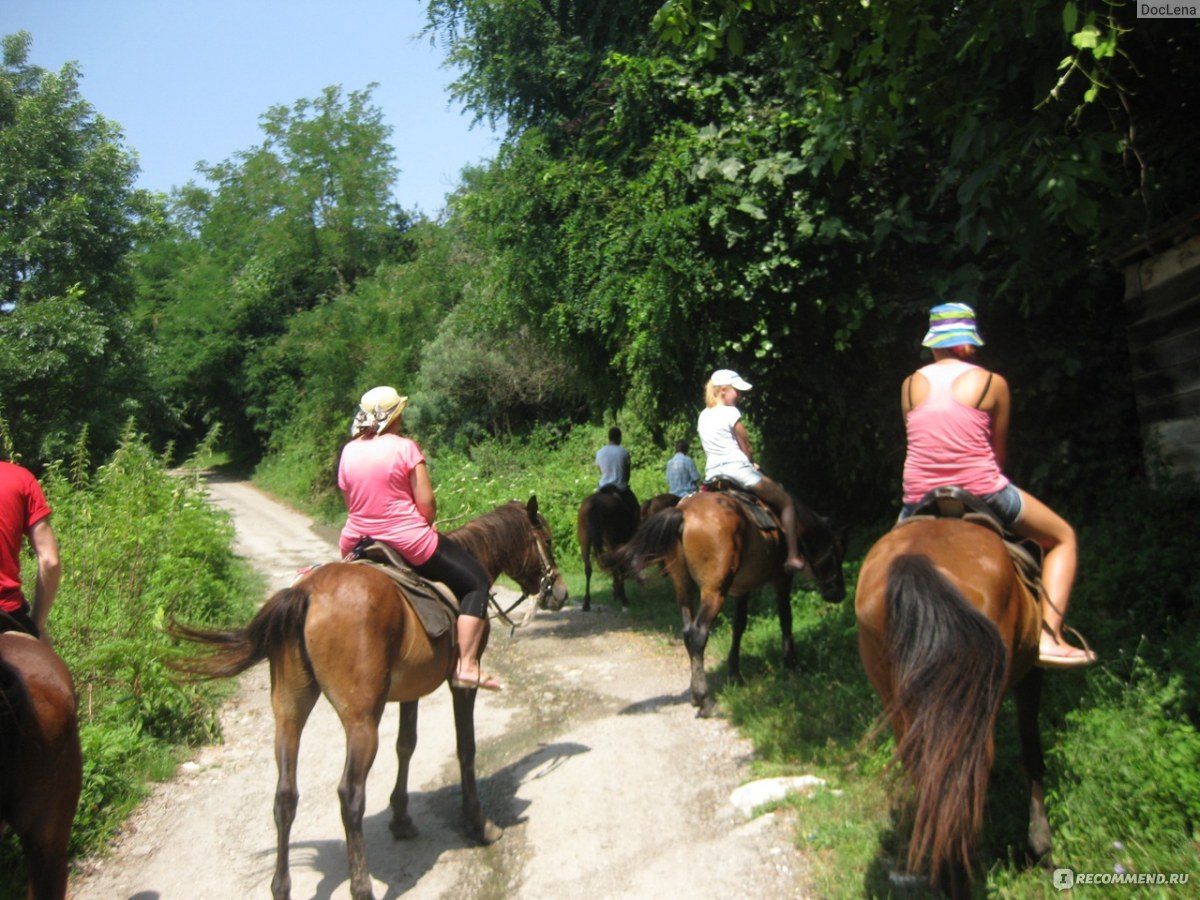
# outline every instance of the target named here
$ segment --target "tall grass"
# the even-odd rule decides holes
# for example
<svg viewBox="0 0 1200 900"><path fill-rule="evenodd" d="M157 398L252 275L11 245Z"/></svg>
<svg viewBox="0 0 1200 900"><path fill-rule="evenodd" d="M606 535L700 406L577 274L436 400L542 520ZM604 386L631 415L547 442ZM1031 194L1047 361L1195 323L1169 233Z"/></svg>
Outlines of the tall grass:
<svg viewBox="0 0 1200 900"><path fill-rule="evenodd" d="M51 521L60 546L64 577L47 628L73 675L79 704L84 761L83 792L72 835L74 853L98 850L146 791L148 781L172 772L180 748L220 737L216 714L228 685L181 685L169 676L161 661L171 647L160 626L170 614L187 621L228 622L243 621L261 596L261 583L235 557L231 548L233 530L227 516L208 504L196 475L171 474L167 459L155 455L137 435L128 431L111 459L92 473L82 453L68 464L53 465L41 481L53 512ZM14 838L0 844L0 896L13 896L25 878ZM36 571L31 557L24 562L23 584L33 585Z"/></svg>

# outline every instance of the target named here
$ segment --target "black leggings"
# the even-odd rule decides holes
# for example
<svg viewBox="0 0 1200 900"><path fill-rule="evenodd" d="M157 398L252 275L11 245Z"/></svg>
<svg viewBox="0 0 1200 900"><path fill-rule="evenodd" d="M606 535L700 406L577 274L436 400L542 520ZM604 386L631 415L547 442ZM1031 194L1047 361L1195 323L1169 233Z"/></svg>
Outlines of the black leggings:
<svg viewBox="0 0 1200 900"><path fill-rule="evenodd" d="M491 583L486 572L476 558L460 545L439 533L437 550L426 562L413 568L421 577L446 584L459 600L460 614L480 618L486 617L488 599Z"/></svg>

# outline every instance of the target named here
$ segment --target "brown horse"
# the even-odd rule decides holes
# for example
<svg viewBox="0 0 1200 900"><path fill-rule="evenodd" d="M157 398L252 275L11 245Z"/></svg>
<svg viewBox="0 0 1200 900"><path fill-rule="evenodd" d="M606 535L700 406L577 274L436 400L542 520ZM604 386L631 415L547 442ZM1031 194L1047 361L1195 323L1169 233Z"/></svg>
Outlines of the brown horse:
<svg viewBox="0 0 1200 900"><path fill-rule="evenodd" d="M673 493L668 492L655 495L641 504L640 511L640 520L644 521L662 510L675 506L679 503L680 497Z"/></svg>
<svg viewBox="0 0 1200 900"><path fill-rule="evenodd" d="M57 900L66 896L68 851L71 829L81 790L82 763L74 687L69 671L57 654L41 641L21 633L0 633L0 826L8 825L19 838L27 862L30 900Z"/></svg>
<svg viewBox="0 0 1200 900"><path fill-rule="evenodd" d="M586 498L579 508L577 519L577 534L585 575L585 593L582 609L588 611L591 605L590 586L593 556L613 577L613 596L625 607L628 603L624 587L624 573L608 566L606 555L630 539L638 527L640 512L636 498L623 497L616 489L602 488Z"/></svg>
<svg viewBox="0 0 1200 900"><path fill-rule="evenodd" d="M366 779L378 747L378 727L386 702L400 702L400 730L397 742L398 778L390 798L392 835L407 839L417 833L408 813L407 774L415 746L418 700L446 681L454 663L453 630L431 639L408 601L388 576L368 565L336 563L319 566L294 585L273 595L244 629L226 632L205 631L176 625L171 630L178 636L218 648L210 655L174 662L176 669L215 679L235 675L264 659L270 660L273 711L276 723L275 753L279 771L276 795L277 865L271 885L276 900L290 896L289 837L298 802L296 763L302 728L322 692L341 719L347 738L345 769L338 790L346 835L352 896L357 900L372 897L362 832ZM475 555L493 580L503 572L546 608L561 609L568 594L554 561L549 528L533 497L526 506L514 500L446 535ZM471 837L484 844L498 840L502 831L483 815L476 786L473 709L477 690L451 687L463 797L463 814Z"/></svg>
<svg viewBox="0 0 1200 900"><path fill-rule="evenodd" d="M703 718L713 715L716 703L709 692L704 664L704 653L710 631L728 596L736 598L731 647L728 658L729 678L740 680L740 643L748 618L748 594L766 584L773 586L780 623L785 663L796 664L790 601L792 575L784 569L785 548L782 532L776 527L765 528L751 518L744 504L725 492L705 491L691 495L644 521L631 541L611 555L613 567L640 577L645 568L658 562L673 582L683 621L683 636L691 664L691 700ZM838 603L845 595L842 561L843 537L835 532L829 521L796 501L798 535L802 554L824 600ZM699 591L698 605L692 599L696 587Z"/></svg>
<svg viewBox="0 0 1200 900"><path fill-rule="evenodd" d="M994 750L994 727L1002 697L1010 687L1015 693L1023 767L1031 783L1028 841L1033 858L1049 865L1050 833L1044 805L1042 751L1037 721L1043 673L1033 666L1038 657L1040 606L1018 575L1000 536L990 529L963 520L918 518L897 526L878 541L863 561L856 592L860 655L867 674L881 700L895 735L896 754L913 789L912 835L906 864L911 873L926 872L935 885L957 897L969 892L973 861Z"/></svg>

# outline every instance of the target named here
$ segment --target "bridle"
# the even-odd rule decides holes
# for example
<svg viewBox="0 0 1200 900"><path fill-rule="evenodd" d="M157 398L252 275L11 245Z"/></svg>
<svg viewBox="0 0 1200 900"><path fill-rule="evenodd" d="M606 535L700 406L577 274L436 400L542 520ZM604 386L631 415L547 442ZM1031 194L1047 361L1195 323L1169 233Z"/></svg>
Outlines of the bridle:
<svg viewBox="0 0 1200 900"><path fill-rule="evenodd" d="M535 527L530 530L531 539L538 556L541 569L536 603L532 604L519 624L524 627L533 617L539 608L545 608L554 591L554 586L560 576L559 570L552 557L545 541L541 536L540 529ZM507 615L532 595L524 591L507 609L501 607L494 594L489 594L489 599L496 611L496 616L508 624L514 632L518 625Z"/></svg>

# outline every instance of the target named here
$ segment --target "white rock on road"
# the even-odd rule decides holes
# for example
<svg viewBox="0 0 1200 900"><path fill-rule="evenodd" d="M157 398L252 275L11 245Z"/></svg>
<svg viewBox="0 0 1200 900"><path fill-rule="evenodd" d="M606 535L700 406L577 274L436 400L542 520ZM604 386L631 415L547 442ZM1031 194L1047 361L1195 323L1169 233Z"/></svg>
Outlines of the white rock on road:
<svg viewBox="0 0 1200 900"><path fill-rule="evenodd" d="M793 816L778 812L747 821L730 797L749 777L750 746L723 720L697 720L687 696L688 664L681 644L654 640L627 629L619 612L603 608L587 614L572 606L557 613L542 612L514 636L496 622L485 662L507 687L501 694L480 694L476 707L480 791L485 810L506 834L489 848L467 842L459 828L459 783L448 689L440 689L421 702L418 746L410 778L410 809L421 835L398 843L388 833L388 798L395 779L398 708L390 704L381 723L380 750L369 777L364 833L376 897L563 898L775 898L808 896L805 860L792 844ZM223 717L225 742L196 753L137 810L107 856L77 866L68 895L75 900L206 900L268 896L275 859L273 731L266 664L245 674ZM304 731L299 762L300 806L290 841L293 898L349 897L343 832L336 792L344 757L344 734L330 706L321 700ZM297 567L336 557L336 549L306 518L242 482L211 481L211 500L232 513L239 552L269 577L273 591L289 583Z"/></svg>

